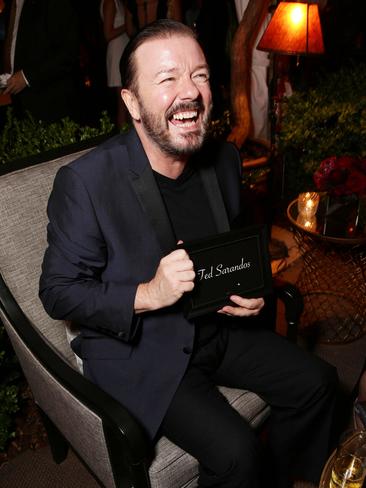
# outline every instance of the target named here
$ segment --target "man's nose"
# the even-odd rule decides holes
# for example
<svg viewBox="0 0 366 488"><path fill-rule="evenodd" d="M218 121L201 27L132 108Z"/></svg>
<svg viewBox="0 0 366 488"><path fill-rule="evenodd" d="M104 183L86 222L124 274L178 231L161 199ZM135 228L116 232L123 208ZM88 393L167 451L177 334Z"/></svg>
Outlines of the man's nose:
<svg viewBox="0 0 366 488"><path fill-rule="evenodd" d="M197 86L194 82L190 77L185 77L180 80L179 91L179 97L184 100L185 99L197 99L200 93L200 92Z"/></svg>

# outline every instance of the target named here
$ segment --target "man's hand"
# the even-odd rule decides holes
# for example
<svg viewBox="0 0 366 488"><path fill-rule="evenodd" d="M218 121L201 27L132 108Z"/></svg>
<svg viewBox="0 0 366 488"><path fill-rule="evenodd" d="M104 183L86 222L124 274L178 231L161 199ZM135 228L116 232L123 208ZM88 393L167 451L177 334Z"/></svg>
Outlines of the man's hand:
<svg viewBox="0 0 366 488"><path fill-rule="evenodd" d="M3 93L6 94L17 94L27 87L27 84L22 72L23 71L18 71L12 75L7 81L7 84L5 89Z"/></svg>
<svg viewBox="0 0 366 488"><path fill-rule="evenodd" d="M178 249L161 259L155 275L151 282L140 284L137 289L135 300L135 312L138 313L155 310L172 305L178 301L185 292L193 291L194 285L195 273L193 267L193 263L184 249Z"/></svg>
<svg viewBox="0 0 366 488"><path fill-rule="evenodd" d="M237 306L226 305L217 312L223 314L230 316L237 317L244 317L255 316L259 314L264 305L264 301L263 298L255 298L251 299L245 298L235 295L231 295L230 300Z"/></svg>

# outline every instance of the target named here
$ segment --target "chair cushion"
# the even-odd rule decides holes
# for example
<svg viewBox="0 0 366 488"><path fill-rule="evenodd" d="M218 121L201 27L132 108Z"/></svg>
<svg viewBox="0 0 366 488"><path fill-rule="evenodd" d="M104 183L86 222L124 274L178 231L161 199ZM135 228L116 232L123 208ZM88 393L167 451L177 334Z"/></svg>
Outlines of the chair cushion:
<svg viewBox="0 0 366 488"><path fill-rule="evenodd" d="M156 456L150 467L149 471L152 488L166 488L174 487L189 488L197 486L198 470L198 463L196 459L175 445L165 437L161 437L156 446ZM219 387L220 390L228 400L229 402L250 424L254 428L262 424L269 414L269 408L263 400L254 393L244 390Z"/></svg>

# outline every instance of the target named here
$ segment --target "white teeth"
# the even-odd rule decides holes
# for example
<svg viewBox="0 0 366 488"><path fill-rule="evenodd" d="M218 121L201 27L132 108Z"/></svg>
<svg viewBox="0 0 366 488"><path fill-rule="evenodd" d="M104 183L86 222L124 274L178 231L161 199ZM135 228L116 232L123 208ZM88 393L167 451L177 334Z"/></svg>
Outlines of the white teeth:
<svg viewBox="0 0 366 488"><path fill-rule="evenodd" d="M195 117L197 117L197 111L193 111L189 112L184 112L178 113L173 115L173 119L176 120L191 119Z"/></svg>

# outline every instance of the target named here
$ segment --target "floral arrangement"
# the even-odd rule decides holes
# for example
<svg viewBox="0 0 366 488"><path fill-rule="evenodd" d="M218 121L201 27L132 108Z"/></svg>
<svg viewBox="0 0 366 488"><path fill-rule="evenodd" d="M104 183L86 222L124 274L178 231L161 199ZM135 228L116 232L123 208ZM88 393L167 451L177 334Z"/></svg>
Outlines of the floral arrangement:
<svg viewBox="0 0 366 488"><path fill-rule="evenodd" d="M319 191L325 191L334 196L353 195L366 195L366 158L351 156L331 156L322 161L319 167L315 172L313 176L314 182Z"/></svg>

